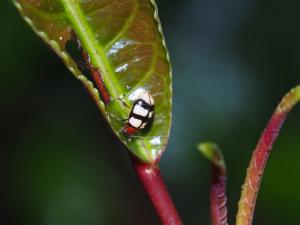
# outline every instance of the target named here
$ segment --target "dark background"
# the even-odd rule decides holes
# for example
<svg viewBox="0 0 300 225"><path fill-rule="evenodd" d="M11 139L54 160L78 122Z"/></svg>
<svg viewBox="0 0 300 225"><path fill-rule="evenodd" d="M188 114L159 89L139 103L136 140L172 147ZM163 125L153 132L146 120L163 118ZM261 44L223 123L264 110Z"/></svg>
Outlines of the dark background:
<svg viewBox="0 0 300 225"><path fill-rule="evenodd" d="M237 203L251 153L260 134L278 102L285 93L300 82L300 2L296 0L218 0L159 0L158 6L173 65L174 77L174 116L170 142L161 162L161 169L170 191L186 225L210 224L208 199L210 172L210 165L195 149L197 142L205 140L215 141L222 147L228 167L228 193L230 224L234 223ZM82 86L67 70L55 54L27 26L9 0L0 1L0 102L0 179L0 209L1 213L0 224L7 225L153 225L160 224L133 172L124 149L115 139L96 106ZM299 138L300 106L293 111L283 129L268 163L257 203L254 224L291 225L300 224L299 203L300 199L299 180L300 142Z"/></svg>

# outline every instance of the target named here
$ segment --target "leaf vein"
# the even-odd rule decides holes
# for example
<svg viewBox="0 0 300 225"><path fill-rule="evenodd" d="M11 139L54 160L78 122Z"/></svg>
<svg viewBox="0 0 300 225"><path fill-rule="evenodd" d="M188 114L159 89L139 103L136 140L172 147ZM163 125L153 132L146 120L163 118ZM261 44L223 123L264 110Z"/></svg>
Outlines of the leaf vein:
<svg viewBox="0 0 300 225"><path fill-rule="evenodd" d="M124 33L132 24L137 15L138 9L138 5L134 0L133 3L132 12L130 16L124 24L120 31L116 33L114 37L104 46L104 50L107 52L115 42L121 38Z"/></svg>

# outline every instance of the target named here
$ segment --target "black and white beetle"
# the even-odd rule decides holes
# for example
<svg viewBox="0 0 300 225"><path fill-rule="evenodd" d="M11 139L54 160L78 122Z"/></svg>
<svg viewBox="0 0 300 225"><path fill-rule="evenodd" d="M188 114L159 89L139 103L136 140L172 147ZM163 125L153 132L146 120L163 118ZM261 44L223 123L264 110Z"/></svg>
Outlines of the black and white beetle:
<svg viewBox="0 0 300 225"><path fill-rule="evenodd" d="M126 136L129 137L136 133L138 131L145 128L149 120L153 117L154 109L154 100L150 93L146 91L144 91L138 95L129 114L128 120L127 121L124 127L121 132Z"/></svg>

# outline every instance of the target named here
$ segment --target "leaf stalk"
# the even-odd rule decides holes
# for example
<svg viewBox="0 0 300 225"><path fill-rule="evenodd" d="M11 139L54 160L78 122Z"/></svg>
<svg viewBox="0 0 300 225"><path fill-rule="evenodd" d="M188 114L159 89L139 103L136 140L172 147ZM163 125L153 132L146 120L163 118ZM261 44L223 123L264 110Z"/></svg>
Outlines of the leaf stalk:
<svg viewBox="0 0 300 225"><path fill-rule="evenodd" d="M135 158L132 159L134 169L144 189L148 195L150 200L158 215L163 225L183 225L183 224L172 200L169 194L162 177L158 166L145 163Z"/></svg>
<svg viewBox="0 0 300 225"><path fill-rule="evenodd" d="M258 193L260 187L261 181L267 161L273 145L277 138L279 134L281 128L287 117L289 113L293 108L300 100L300 84L285 95L285 96L277 107L274 113L262 134L256 147L253 153L247 172L246 178L243 186L242 191L241 197L238 206L238 212L236 218L236 225L251 225L252 223L254 211Z"/></svg>

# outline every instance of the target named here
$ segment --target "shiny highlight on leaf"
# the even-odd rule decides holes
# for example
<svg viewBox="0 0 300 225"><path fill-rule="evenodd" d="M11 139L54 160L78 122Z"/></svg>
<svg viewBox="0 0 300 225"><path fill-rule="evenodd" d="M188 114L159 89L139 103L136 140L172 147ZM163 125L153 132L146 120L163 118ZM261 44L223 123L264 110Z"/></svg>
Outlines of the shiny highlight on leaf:
<svg viewBox="0 0 300 225"><path fill-rule="evenodd" d="M85 1L75 0L54 0L50 1L38 0L13 0L26 21L34 30L62 59L68 68L84 85L91 94L110 125L113 131L132 153L142 160L151 164L157 164L167 144L171 123L172 91L171 66L158 15L157 7L154 0L94 0ZM155 117L150 128L138 134L130 141L119 132L124 125L121 121L127 118L130 110L126 105L131 106L135 99L131 96L136 96L139 91L148 91L155 98ZM73 39L75 34L82 46L83 50L86 54L92 75L92 79L81 71L78 64L72 58L66 49L67 42ZM119 118L118 122L113 118ZM122 97L122 101L117 100Z"/></svg>

